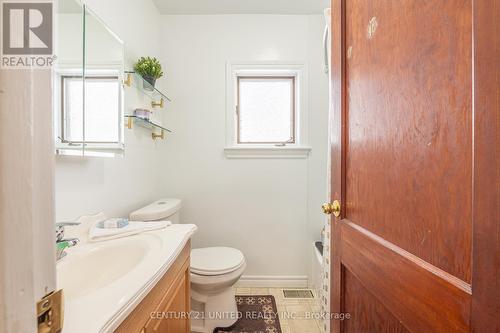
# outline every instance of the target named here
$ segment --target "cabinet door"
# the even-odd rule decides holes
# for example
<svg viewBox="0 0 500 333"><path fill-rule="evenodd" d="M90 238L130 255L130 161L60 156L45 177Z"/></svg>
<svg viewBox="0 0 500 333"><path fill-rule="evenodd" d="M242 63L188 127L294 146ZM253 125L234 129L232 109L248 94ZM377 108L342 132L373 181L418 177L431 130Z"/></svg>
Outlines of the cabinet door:
<svg viewBox="0 0 500 333"><path fill-rule="evenodd" d="M161 314L158 318L153 319L146 325L145 330L146 333L190 333L190 322L189 317L190 307L189 286L190 288L189 273L189 265L183 272L183 273L178 276L172 288L173 292L166 295L166 299L162 303L158 309Z"/></svg>
<svg viewBox="0 0 500 333"><path fill-rule="evenodd" d="M190 242L188 242L175 261L149 294L144 298L113 333L140 333L165 332L188 333L190 328L190 323L189 318L186 318L190 310L190 277L189 272L190 262L189 258L190 250ZM173 312L177 317L173 315L169 318L167 310Z"/></svg>

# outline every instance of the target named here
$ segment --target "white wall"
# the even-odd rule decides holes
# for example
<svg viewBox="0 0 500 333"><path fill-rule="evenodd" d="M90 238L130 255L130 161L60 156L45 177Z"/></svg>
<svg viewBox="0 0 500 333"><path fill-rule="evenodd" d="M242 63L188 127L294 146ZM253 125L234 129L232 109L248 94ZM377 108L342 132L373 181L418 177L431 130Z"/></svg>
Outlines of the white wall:
<svg viewBox="0 0 500 333"><path fill-rule="evenodd" d="M57 221L76 218L81 215L103 211L110 215L126 215L132 210L161 196L162 188L160 182L162 142L154 142L147 130L138 128L133 130L125 130L126 151L124 158L89 158L58 156L56 160L56 217ZM86 0L87 5L125 42L126 67L130 69L137 58L144 55L159 56L160 48L159 20L160 16L153 2L149 0L129 0L125 1L115 0ZM126 88L126 113L131 112L134 108L147 106L148 100L132 88Z"/></svg>
<svg viewBox="0 0 500 333"><path fill-rule="evenodd" d="M328 81L323 69L322 37L324 25L324 16L235 15L195 16L167 15L162 17L161 33L162 59L167 77L162 82L175 101L167 106L165 120L175 133L167 138L163 154L162 171L165 195L183 199L183 222L198 224L199 230L194 239L194 246L232 246L243 250L248 262L247 276L305 276L309 274L313 239L319 239L323 222L320 207L326 196L326 170L328 99ZM223 153L225 142L225 66L227 60L276 61L301 61L307 64L309 80L309 143L313 147L309 159L265 160L228 160Z"/></svg>

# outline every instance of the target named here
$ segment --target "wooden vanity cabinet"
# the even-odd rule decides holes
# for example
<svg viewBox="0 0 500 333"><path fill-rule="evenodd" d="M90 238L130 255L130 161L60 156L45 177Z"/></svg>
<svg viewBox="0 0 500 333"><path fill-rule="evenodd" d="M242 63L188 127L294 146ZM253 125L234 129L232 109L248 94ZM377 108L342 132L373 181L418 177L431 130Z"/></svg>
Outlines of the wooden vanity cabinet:
<svg viewBox="0 0 500 333"><path fill-rule="evenodd" d="M174 263L151 291L139 304L114 332L119 333L190 333L190 321L189 317L190 307L190 257L190 243L188 242Z"/></svg>

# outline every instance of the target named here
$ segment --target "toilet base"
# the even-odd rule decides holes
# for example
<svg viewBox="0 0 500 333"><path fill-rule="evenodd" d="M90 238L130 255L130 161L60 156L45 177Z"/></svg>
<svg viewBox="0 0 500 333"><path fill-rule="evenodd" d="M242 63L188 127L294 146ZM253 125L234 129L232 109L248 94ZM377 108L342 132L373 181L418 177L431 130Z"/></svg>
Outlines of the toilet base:
<svg viewBox="0 0 500 333"><path fill-rule="evenodd" d="M232 326L238 320L238 312L235 297L234 287L230 287L217 294L201 294L192 289L191 292L191 307L193 314L191 320L191 333L213 333L214 329L219 327L224 328Z"/></svg>

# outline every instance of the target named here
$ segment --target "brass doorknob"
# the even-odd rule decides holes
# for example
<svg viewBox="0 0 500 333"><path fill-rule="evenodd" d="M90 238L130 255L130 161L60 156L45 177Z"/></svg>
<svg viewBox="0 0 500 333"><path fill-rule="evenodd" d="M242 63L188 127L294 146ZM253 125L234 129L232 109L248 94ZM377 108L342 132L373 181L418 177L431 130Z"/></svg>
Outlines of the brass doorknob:
<svg viewBox="0 0 500 333"><path fill-rule="evenodd" d="M340 215L341 209L340 202L337 200L335 200L331 203L326 203L322 205L322 209L325 214L332 214L336 217L339 217Z"/></svg>

